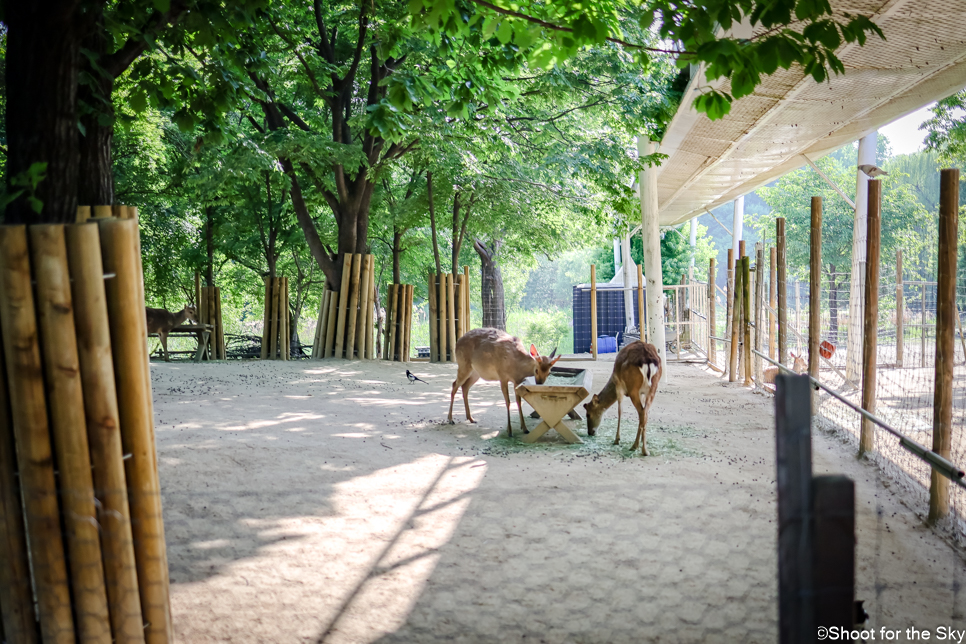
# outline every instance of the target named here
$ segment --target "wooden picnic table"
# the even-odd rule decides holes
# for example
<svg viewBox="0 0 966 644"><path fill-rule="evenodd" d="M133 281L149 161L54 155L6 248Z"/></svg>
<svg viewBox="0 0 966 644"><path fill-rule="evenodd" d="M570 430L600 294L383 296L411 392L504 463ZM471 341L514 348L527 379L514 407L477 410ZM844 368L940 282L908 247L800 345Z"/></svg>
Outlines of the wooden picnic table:
<svg viewBox="0 0 966 644"><path fill-rule="evenodd" d="M194 361L200 363L206 355L210 358L208 354L209 339L214 326L206 324L183 324L173 328L168 334L169 338L176 336L180 337L195 336L198 341L198 347L195 356ZM159 337L157 333L150 333L147 337Z"/></svg>

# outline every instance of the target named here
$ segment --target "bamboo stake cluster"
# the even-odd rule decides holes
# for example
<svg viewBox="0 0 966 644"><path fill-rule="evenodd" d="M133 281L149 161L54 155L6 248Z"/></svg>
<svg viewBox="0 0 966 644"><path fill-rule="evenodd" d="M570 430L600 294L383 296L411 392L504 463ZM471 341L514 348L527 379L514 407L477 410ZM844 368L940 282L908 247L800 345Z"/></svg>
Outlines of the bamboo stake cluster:
<svg viewBox="0 0 966 644"><path fill-rule="evenodd" d="M288 281L288 277L264 277L265 291L262 340L260 359L271 359L290 360L290 341Z"/></svg>
<svg viewBox="0 0 966 644"><path fill-rule="evenodd" d="M403 284L390 284L387 291L385 308L387 313L385 344L383 355L386 360L392 361L409 362L411 355L411 340L412 310L414 286Z"/></svg>
<svg viewBox="0 0 966 644"><path fill-rule="evenodd" d="M208 355L210 359L221 360L226 360L226 352L220 292L220 287L200 287L198 291L200 295L198 302L199 323L211 326L211 331L208 341Z"/></svg>
<svg viewBox="0 0 966 644"><path fill-rule="evenodd" d="M125 218L112 217L110 207L95 207L97 223L0 227L0 531L0 611L5 639L18 642L170 642L172 637L168 592L169 583L155 446L146 336L143 283L136 208L124 209Z"/></svg>
<svg viewBox="0 0 966 644"><path fill-rule="evenodd" d="M373 254L347 254L343 256L342 282L338 291L326 289L323 294L313 347L312 357L317 359L333 357L349 359L373 359L375 355L373 332L375 293L375 275Z"/></svg>
<svg viewBox="0 0 966 644"><path fill-rule="evenodd" d="M463 274L429 274L428 280L429 298L430 362L455 362L455 346L460 337L470 330L469 281L468 267L464 267Z"/></svg>

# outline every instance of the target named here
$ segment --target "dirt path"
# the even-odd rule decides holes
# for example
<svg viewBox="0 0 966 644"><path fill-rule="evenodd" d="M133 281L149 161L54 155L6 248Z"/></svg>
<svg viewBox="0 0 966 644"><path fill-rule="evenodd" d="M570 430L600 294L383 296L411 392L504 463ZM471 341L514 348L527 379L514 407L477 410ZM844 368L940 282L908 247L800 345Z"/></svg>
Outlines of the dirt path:
<svg viewBox="0 0 966 644"><path fill-rule="evenodd" d="M498 384L480 383L470 393L477 424L443 425L455 366L418 364L412 369L430 384L408 385L402 368L382 362L249 363L152 365L174 616L178 641L287 642L774 642L777 638L774 458L772 400L723 382L697 366L673 366L656 399L648 431L649 459L629 452L636 416L626 405L622 448L612 446L617 406L608 412L597 437L588 440L582 422L575 429L587 442L573 447L557 441L527 447L504 437L505 412ZM816 472L842 472L857 480L860 593L877 628L963 626L966 600L952 588L965 580L963 561L878 482L874 468L857 463L838 438L818 434L814 447ZM594 390L604 386L611 364L569 363L594 369Z"/></svg>

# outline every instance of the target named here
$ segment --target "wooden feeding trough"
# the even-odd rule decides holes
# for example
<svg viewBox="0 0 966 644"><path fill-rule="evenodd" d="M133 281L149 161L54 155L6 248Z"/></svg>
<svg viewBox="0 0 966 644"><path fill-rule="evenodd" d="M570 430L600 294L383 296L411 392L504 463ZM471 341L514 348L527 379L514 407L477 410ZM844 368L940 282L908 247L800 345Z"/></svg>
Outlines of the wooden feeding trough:
<svg viewBox="0 0 966 644"><path fill-rule="evenodd" d="M567 442L572 444L583 442L562 419L580 402L588 397L592 382L592 374L590 370L558 367L552 367L550 376L544 385L536 385L533 377L526 378L516 389L516 393L529 403L541 416L541 423L528 434L521 439L528 444L536 441L551 428L555 429Z"/></svg>

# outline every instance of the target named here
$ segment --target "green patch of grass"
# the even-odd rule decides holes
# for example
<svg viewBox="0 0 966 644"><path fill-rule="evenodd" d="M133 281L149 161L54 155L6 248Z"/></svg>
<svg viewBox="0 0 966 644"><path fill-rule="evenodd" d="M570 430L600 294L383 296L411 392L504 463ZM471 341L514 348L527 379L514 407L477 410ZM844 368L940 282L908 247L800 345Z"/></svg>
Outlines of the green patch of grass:
<svg viewBox="0 0 966 644"><path fill-rule="evenodd" d="M603 458L622 461L631 458L641 458L640 448L632 452L630 448L636 435L636 421L622 422L621 445L613 445L617 427L617 419L603 420L595 436L587 436L585 422L569 423L583 443L570 445L554 431L549 431L535 444L527 444L521 440L524 435L522 431L516 429L512 438L507 436L505 430L500 432L498 437L484 441L477 452L482 455L511 457L520 454L555 455L572 458L591 458L595 460ZM647 432L647 444L650 457L658 457L666 460L679 458L703 456L696 439L701 435L696 428L689 426L666 426L658 424L649 424ZM528 426L532 429L539 421L534 420Z"/></svg>

